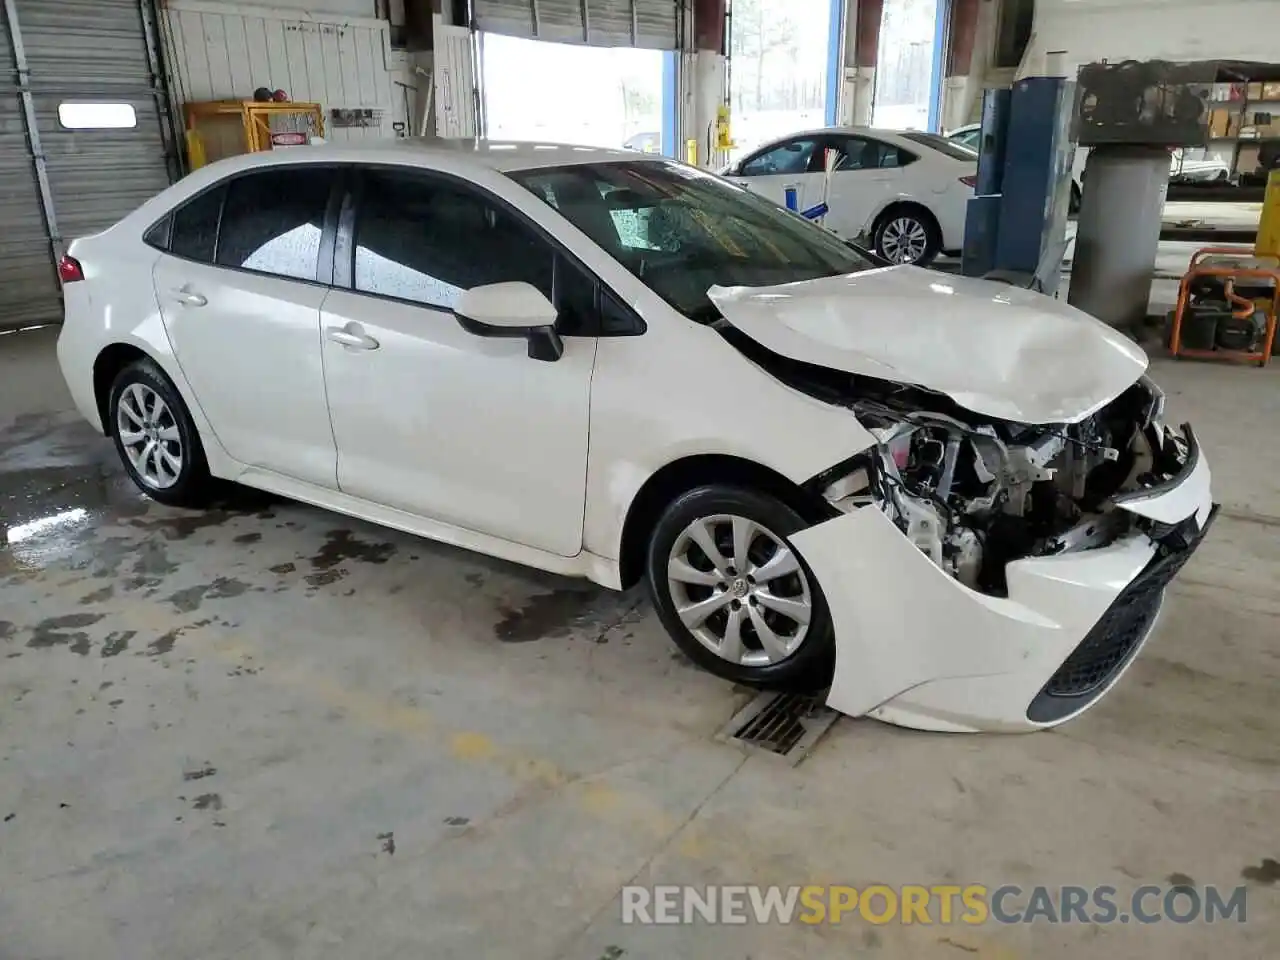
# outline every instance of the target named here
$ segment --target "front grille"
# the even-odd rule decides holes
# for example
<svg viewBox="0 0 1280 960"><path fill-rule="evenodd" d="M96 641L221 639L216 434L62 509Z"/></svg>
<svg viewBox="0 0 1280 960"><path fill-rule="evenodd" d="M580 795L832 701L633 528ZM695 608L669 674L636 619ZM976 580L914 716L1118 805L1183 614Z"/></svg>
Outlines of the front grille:
<svg viewBox="0 0 1280 960"><path fill-rule="evenodd" d="M1143 571L1119 595L1081 642L1053 675L1028 709L1028 718L1035 722L1050 722L1081 708L1100 693L1119 670L1127 664L1150 629L1160 607L1164 591L1198 546L1216 514L1216 506L1198 535L1190 542L1173 537L1166 538L1157 554Z"/></svg>

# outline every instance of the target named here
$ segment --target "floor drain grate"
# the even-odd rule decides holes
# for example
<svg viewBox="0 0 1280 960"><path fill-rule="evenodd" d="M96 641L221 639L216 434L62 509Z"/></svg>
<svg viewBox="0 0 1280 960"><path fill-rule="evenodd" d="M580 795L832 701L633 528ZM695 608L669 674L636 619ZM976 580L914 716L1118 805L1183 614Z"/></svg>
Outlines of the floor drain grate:
<svg viewBox="0 0 1280 960"><path fill-rule="evenodd" d="M839 716L837 712L826 707L817 696L788 693L766 692L758 695L732 718L720 735L722 739L783 756L794 765L800 761Z"/></svg>

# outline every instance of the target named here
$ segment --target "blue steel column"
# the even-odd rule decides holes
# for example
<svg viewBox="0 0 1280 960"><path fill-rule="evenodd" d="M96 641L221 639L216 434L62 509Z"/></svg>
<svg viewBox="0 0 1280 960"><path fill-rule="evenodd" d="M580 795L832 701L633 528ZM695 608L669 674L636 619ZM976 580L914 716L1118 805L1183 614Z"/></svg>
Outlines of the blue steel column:
<svg viewBox="0 0 1280 960"><path fill-rule="evenodd" d="M856 2L856 0L829 0L829 22L828 55L825 101L825 114L827 126L835 126L838 122L839 97L842 85L843 59L844 14L848 2Z"/></svg>
<svg viewBox="0 0 1280 960"><path fill-rule="evenodd" d="M950 0L936 0L935 25L930 86L930 96L928 116L928 127L930 131L940 133L943 82L950 9Z"/></svg>

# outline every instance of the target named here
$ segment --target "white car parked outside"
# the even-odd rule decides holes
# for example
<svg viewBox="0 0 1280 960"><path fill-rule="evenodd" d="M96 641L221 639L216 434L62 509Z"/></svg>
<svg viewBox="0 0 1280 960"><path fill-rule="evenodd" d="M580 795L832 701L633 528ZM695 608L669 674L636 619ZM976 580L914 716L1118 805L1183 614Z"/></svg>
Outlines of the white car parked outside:
<svg viewBox="0 0 1280 960"><path fill-rule="evenodd" d="M67 312L57 355L78 410L113 440L133 482L163 504L199 506L220 477L448 543L619 589L646 579L662 623L693 660L726 679L759 685L829 687L828 703L847 713L935 730L1033 729L1057 724L1092 705L1118 678L1150 634L1166 584L1190 554L1210 519L1209 470L1192 434L1161 423L1162 395L1143 375L1147 359L1128 339L1061 302L1002 285L906 267L876 268L834 235L725 180L682 164L629 152L531 144L401 141L386 145L306 148L229 159L196 171L102 234L74 241L60 266Z"/></svg>
<svg viewBox="0 0 1280 960"><path fill-rule="evenodd" d="M977 164L976 153L934 134L915 131L900 132L851 127L804 131L759 147L725 171L725 176L783 205L788 188L796 188L798 209L809 209L825 199L829 208L822 223L840 237L871 249L892 263L927 265L941 252L957 254L963 246L967 202L973 194ZM824 169L829 151L834 151L834 166L828 186Z"/></svg>

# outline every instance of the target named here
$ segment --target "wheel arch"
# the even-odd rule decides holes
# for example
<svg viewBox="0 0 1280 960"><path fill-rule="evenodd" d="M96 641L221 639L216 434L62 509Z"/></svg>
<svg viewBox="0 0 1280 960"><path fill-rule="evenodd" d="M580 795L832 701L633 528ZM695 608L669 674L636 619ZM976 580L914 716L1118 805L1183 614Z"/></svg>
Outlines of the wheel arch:
<svg viewBox="0 0 1280 960"><path fill-rule="evenodd" d="M101 349L93 362L92 375L94 398L104 435L110 435L111 431L109 410L111 387L119 373L128 366L142 359L148 359L160 366L153 356L135 344L120 342L114 342Z"/></svg>
<svg viewBox="0 0 1280 960"><path fill-rule="evenodd" d="M824 501L775 470L747 458L722 454L699 454L680 458L667 464L650 476L633 497L624 520L618 557L620 581L623 589L633 586L642 579L649 536L665 508L679 496L697 487L712 484L747 487L772 495L812 523L829 518L829 507Z"/></svg>
<svg viewBox="0 0 1280 960"><path fill-rule="evenodd" d="M882 223L886 221L893 213L904 210L918 211L924 215L932 225L937 234L941 237L941 225L935 213L922 201L913 197L905 196L899 196L887 202L875 213L870 222L870 234L873 240Z"/></svg>

